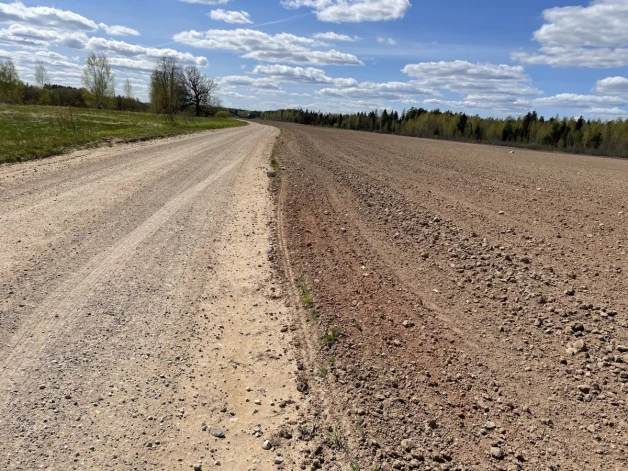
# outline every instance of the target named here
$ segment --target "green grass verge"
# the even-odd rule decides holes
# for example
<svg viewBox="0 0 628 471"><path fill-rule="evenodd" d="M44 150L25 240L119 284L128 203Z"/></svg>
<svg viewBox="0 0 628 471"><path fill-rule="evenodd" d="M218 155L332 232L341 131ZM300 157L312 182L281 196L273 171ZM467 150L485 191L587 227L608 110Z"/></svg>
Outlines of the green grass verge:
<svg viewBox="0 0 628 471"><path fill-rule="evenodd" d="M16 106L0 105L0 163L5 162L23 161L62 153L77 147L106 142L113 139L125 142L171 136L180 134L245 125L245 123L229 118L222 119L212 118L178 117L176 125L170 124L167 117L149 113L139 113L103 110L36 106Z"/></svg>

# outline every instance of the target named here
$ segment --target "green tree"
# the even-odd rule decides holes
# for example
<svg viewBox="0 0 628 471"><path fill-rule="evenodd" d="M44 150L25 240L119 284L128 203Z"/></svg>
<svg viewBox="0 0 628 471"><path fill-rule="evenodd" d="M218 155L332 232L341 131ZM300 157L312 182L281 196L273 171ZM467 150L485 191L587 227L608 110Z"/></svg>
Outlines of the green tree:
<svg viewBox="0 0 628 471"><path fill-rule="evenodd" d="M107 57L103 54L96 54L92 52L87 57L83 71L82 81L87 93L87 101L93 106L100 109L107 107L115 96L115 78L113 74Z"/></svg>
<svg viewBox="0 0 628 471"><path fill-rule="evenodd" d="M19 97L19 90L22 84L18 73L14 63L11 58L10 58L5 61L0 61L0 102L17 103L21 101Z"/></svg>
<svg viewBox="0 0 628 471"><path fill-rule="evenodd" d="M219 89L219 84L213 79L207 77L200 72L196 66L187 66L182 75L183 84L185 88L185 97L187 106L194 106L196 116L201 116L202 107L211 105L215 106L218 104L215 95L215 91Z"/></svg>
<svg viewBox="0 0 628 471"><path fill-rule="evenodd" d="M168 115L171 124L176 124L176 114L181 110L186 98L187 93L184 80L184 74L182 69L175 58L167 57L163 57L158 62L151 75L150 88L150 95L151 107L154 112Z"/></svg>

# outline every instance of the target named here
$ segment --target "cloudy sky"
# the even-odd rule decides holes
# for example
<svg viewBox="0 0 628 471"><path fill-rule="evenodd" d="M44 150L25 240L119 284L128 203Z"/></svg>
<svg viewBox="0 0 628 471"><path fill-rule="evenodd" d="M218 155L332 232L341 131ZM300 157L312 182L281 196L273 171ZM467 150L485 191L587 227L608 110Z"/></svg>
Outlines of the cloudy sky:
<svg viewBox="0 0 628 471"><path fill-rule="evenodd" d="M104 52L112 61L120 93L122 82L129 77L139 98L147 99L147 78L158 57L174 56L184 65L195 65L221 83L220 97L227 106L259 110L298 107L327 111L353 111L387 107L400 110L414 106L499 116L523 113L535 109L547 116L556 114L606 118L628 117L628 0L529 0L518 2L489 0L110 0L103 2L78 0L42 0L0 4L0 59L12 56L24 81L32 81L35 62L46 64L54 82L80 86L81 65L89 51Z"/></svg>

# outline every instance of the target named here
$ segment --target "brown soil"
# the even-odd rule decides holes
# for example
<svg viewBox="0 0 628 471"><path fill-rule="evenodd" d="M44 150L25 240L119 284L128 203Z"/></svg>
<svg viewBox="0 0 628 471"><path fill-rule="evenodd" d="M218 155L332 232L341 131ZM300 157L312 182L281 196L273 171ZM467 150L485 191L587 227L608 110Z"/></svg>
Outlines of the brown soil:
<svg viewBox="0 0 628 471"><path fill-rule="evenodd" d="M253 124L247 127L85 152L24 164L0 167L0 470L190 470L194 467L260 471L293 466L290 437L297 432L301 394L296 390L296 352L290 346L290 311L285 307L267 250L272 242L272 201L269 197L266 170L277 129ZM263 450L264 439L270 439L273 450Z"/></svg>
<svg viewBox="0 0 628 471"><path fill-rule="evenodd" d="M302 377L316 397L327 427L319 430L299 464L303 468L382 470L628 470L628 281L626 277L628 234L628 161L523 151L491 147L333 130L276 123L283 131L276 151L284 170L279 205L284 262L290 277L304 276L314 295L314 306L301 310L304 337L312 355ZM336 326L341 334L335 345L323 347L318 336Z"/></svg>

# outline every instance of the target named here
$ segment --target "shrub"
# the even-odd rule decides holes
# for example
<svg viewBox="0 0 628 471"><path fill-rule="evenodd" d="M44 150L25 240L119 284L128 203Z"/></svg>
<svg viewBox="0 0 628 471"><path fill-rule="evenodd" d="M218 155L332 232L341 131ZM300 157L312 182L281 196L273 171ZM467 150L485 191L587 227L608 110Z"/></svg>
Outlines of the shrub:
<svg viewBox="0 0 628 471"><path fill-rule="evenodd" d="M218 111L215 115L216 118L220 118L224 119L225 118L229 118L230 116L229 112L222 110L223 111Z"/></svg>

